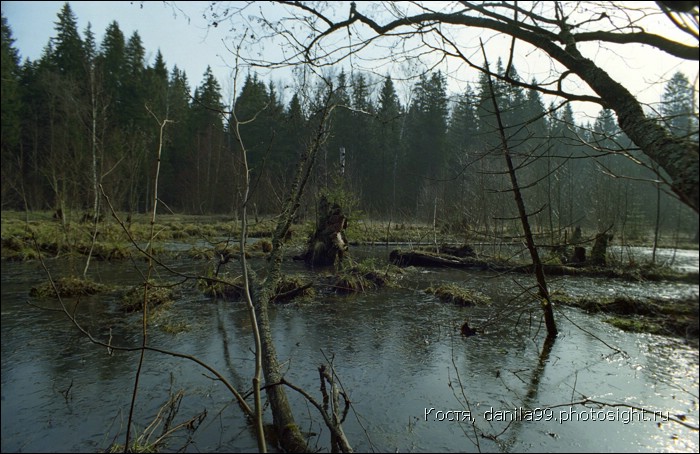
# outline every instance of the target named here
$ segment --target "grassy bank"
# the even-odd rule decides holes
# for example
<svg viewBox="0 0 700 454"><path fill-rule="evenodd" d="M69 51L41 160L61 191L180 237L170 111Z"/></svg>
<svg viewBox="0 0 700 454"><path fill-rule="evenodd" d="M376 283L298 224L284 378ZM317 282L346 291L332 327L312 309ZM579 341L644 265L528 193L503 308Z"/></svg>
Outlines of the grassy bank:
<svg viewBox="0 0 700 454"><path fill-rule="evenodd" d="M79 219L68 219L65 224L53 218L50 212L35 212L28 214L16 212L2 212L2 257L11 260L26 260L37 259L40 254L53 257L73 254L78 255L90 255L99 260L115 260L127 258L138 252L137 246L144 248L151 237L151 225L149 216L145 214L134 215L130 217L125 213L120 214L118 219L106 217L98 223L95 235L95 227L92 222L83 222ZM232 217L176 215L163 214L158 216L154 231L154 246L156 254L165 254L162 243L169 242L195 243L200 242L215 244L229 238L235 241L240 237L241 226L239 221ZM249 236L253 238L263 238L270 237L275 226L274 220L263 220L259 222L251 222L249 226ZM305 226L295 226L295 230L301 230ZM95 243L91 244L94 235Z"/></svg>
<svg viewBox="0 0 700 454"><path fill-rule="evenodd" d="M655 298L634 298L623 296L600 298L573 298L563 295L552 295L555 303L579 308L590 313L599 313L606 314L605 321L625 331L651 333L682 338L694 345L698 345L699 332L698 328L700 320L698 300L693 298L670 300Z"/></svg>
<svg viewBox="0 0 700 454"><path fill-rule="evenodd" d="M83 222L83 213L73 213L67 216L65 224L53 217L53 211L31 212L2 211L2 258L14 260L37 259L39 252L48 256L59 256L67 254L86 255L90 253L99 260L113 260L127 258L137 251L134 243L145 246L151 235L150 215L119 213L117 218L107 215L97 224L96 244L92 245L94 226L92 222ZM494 238L482 232L458 231L428 224L381 221L366 219L351 219L346 234L351 245L405 243L410 245L443 244L470 244L494 242ZM155 245L157 253L165 253L158 245L167 242L195 243L202 242L214 244L228 238L235 242L240 236L241 226L236 216L212 215L204 216L176 214L158 214L155 227ZM258 221L251 219L249 223L249 238L271 238L276 225L275 218L262 218ZM290 242L295 245L303 245L314 228L313 219L302 223L293 225L291 229ZM660 247L676 247L680 249L697 249L699 245L686 241L678 241L673 238L661 238ZM500 245L521 245L519 241L497 239ZM651 246L641 240L625 246ZM542 235L538 242L544 244L549 242Z"/></svg>

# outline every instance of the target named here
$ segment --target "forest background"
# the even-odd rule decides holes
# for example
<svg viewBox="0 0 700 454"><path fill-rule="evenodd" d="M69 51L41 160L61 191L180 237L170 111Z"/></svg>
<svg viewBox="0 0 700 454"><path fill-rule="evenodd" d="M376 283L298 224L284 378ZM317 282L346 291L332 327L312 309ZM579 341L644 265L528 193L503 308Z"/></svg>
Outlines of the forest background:
<svg viewBox="0 0 700 454"><path fill-rule="evenodd" d="M301 211L303 217L312 218L316 194L336 184L343 164L342 186L353 196L355 216L400 222L431 223L437 219L442 228L487 232L517 225L517 214L499 147L499 137L485 75L478 76L462 93L450 93L444 72L425 70L416 78L406 102L401 103L393 77L336 67L314 80L264 80L251 70L244 76L232 102L223 100L221 85L208 67L194 90L187 75L174 64L170 69L159 50L151 63L137 31L127 38L116 21L110 23L100 44L90 27L79 32L75 15L67 2L58 14L54 33L40 59L20 61L10 24L2 17L2 210L48 210L75 220L97 208L101 186L117 210L143 214L151 209L159 130L155 118L172 120L176 125L165 130L161 166L159 199L174 213L237 216L242 199L241 152L231 126L233 112L243 123L239 130L247 149L253 187L251 205L258 216L279 212L295 161L304 148L323 100L333 88L332 126ZM663 172L631 143L618 126L613 111L603 108L593 122L577 122L569 102L544 104L540 92L498 82L496 91L511 149L518 160L526 204L536 213L530 220L538 231L560 232L578 226L601 232L613 226L629 241L647 241L657 224L661 232L674 232L697 241L697 215L664 187ZM656 115L659 122L676 135L698 141L697 97L688 75L677 71L666 84ZM521 81L514 64L506 76ZM497 61L495 72L504 76L504 62Z"/></svg>

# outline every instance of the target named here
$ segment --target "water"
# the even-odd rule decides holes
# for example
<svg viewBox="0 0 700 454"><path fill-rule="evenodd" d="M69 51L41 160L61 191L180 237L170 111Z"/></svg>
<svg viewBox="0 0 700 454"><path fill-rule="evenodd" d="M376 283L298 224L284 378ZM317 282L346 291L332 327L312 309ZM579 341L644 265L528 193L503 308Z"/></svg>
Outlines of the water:
<svg viewBox="0 0 700 454"><path fill-rule="evenodd" d="M697 251L691 250L680 250L661 248L656 251L656 263L660 265L667 266L682 272L698 272L699 266ZM639 263L652 262L653 252L652 248L646 247L626 247L614 246L610 248L610 253L617 258L623 261L629 261Z"/></svg>
<svg viewBox="0 0 700 454"><path fill-rule="evenodd" d="M532 277L457 270L407 270L397 287L345 298L331 295L272 308L271 316L278 353L288 381L303 387L320 400L317 366L331 360L353 407L343 425L351 443L357 451L531 451L593 451L598 452L699 451L698 432L666 420L667 416L682 415L687 423L698 426L698 351L677 340L652 335L625 333L603 322L603 317L559 307L555 312L560 334L548 354L542 356L544 328L538 308L529 297L513 298L532 284ZM58 302L29 299L28 288L46 279L37 263L2 263L2 452L94 451L106 449L115 437L122 443L138 359L136 352L107 352L106 348L93 345L60 312L32 307L27 301L57 310ZM186 391L176 423L207 410L207 416L187 447L186 451L257 452L256 440L226 388L207 371L190 361L147 351L135 413L137 429L148 425L173 389ZM205 298L188 281L168 313L172 322L189 324L189 330L172 335L154 326L149 333L149 345L194 355L218 370L241 392L249 391L253 367L251 329L243 303ZM77 308L78 318L97 339L106 340L111 332L114 344L134 347L140 344L140 315L120 313L117 293L84 299ZM637 295L698 296L698 285L656 282L641 284L601 279L563 278L551 281L552 288L576 295L622 294ZM457 281L493 298L492 306L466 308L443 303L419 290L431 284ZM329 450L328 433L316 411L296 393L288 392L302 430L313 434L311 446ZM94 277L106 283L137 284L140 276L131 263L95 263ZM467 319L471 326L486 326L484 334L464 339L457 329ZM628 406L663 412L654 421L640 421L644 415ZM202 271L205 263L176 263L181 271ZM66 263L48 263L52 273L66 272ZM183 436L170 442L170 449L176 450L187 441ZM609 404L576 404L587 400ZM298 265L289 263L294 272L303 271Z"/></svg>

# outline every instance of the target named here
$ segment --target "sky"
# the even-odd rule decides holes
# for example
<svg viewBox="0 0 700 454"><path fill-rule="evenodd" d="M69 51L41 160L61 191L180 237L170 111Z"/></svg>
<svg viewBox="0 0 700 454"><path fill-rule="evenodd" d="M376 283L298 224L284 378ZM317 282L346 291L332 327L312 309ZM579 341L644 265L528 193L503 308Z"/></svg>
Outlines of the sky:
<svg viewBox="0 0 700 454"><path fill-rule="evenodd" d="M210 66L221 86L224 99L232 99L234 90L232 79L233 55L229 49L233 46L229 26L208 27L203 15L210 2L180 2L98 1L81 2L73 1L69 2L76 16L81 35L90 21L99 46L109 23L116 19L127 40L135 30L139 32L146 52L146 63L152 65L157 49L161 50L169 70L175 65L186 72L192 89L200 85L206 68ZM587 57L592 58L645 103L653 104L659 101L663 87L659 81L668 80L675 71L682 70L693 82L698 72L697 62L683 62L640 46L634 50L629 47L617 49L613 47L594 49ZM50 38L55 35L55 21L64 1L2 1L2 12L11 27L16 46L22 58L38 59ZM533 75L538 78L538 70L547 69L551 62L525 61L515 64L522 78L529 80ZM600 105L576 105L574 111L591 121L600 109ZM292 77L291 71L262 75L263 79L286 83ZM477 76L453 64L448 70L459 74L462 80L475 81ZM488 45L502 45L507 49L511 39L495 36ZM409 91L413 82L397 83L399 90ZM463 88L455 81L450 81L450 90L459 91ZM288 102L292 95L281 90L283 101ZM269 46L264 52L275 52ZM360 7L370 7L361 2ZM402 102L406 102L408 97L402 97ZM671 26L663 23L659 27ZM461 77L465 72L470 76Z"/></svg>

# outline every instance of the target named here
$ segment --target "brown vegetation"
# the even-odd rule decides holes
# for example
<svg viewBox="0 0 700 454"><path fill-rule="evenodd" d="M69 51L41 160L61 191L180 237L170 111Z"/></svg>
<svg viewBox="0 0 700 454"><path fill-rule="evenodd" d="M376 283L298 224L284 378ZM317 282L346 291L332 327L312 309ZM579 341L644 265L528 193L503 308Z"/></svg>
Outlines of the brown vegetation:
<svg viewBox="0 0 700 454"><path fill-rule="evenodd" d="M176 295L171 285L158 285L150 281L147 285L139 285L132 288L124 295L121 301L121 307L126 312L135 312L143 310L144 301L146 301L150 309L152 309L170 302L174 301Z"/></svg>
<svg viewBox="0 0 700 454"><path fill-rule="evenodd" d="M457 305L464 306L485 305L490 304L490 299L486 296L475 290L465 288L457 284L443 284L436 286L432 286L426 289L426 293L433 294L443 301L453 303Z"/></svg>
<svg viewBox="0 0 700 454"><path fill-rule="evenodd" d="M105 285L86 279L74 277L63 277L52 282L48 281L30 289L30 296L40 298L75 297L98 294L106 291L109 287Z"/></svg>

